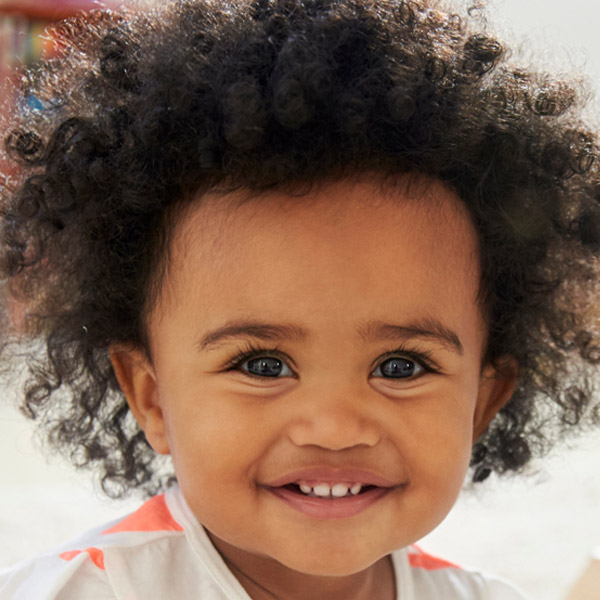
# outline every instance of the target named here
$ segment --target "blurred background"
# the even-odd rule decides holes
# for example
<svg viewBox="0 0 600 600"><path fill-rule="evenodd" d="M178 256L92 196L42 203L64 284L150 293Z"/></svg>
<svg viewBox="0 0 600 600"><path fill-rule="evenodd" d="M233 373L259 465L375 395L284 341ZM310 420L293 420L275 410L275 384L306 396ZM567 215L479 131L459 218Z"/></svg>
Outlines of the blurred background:
<svg viewBox="0 0 600 600"><path fill-rule="evenodd" d="M477 492L465 493L447 520L421 543L422 547L465 566L476 566L514 581L537 600L566 600L572 586L589 564L594 548L600 548L600 435L596 432L558 447L548 459L535 465L534 474L527 478L503 481L491 477ZM45 457L32 438L32 428L14 407L18 391L0 390L0 569L48 548L95 525L115 518L133 509L139 501L111 501L101 496L86 474L78 474L55 457ZM521 48L524 55L541 56L554 69L588 73L590 90L597 92L600 81L600 37L597 33L600 2L592 0L489 0L488 12L493 28L508 42ZM119 5L111 0L0 0L0 105L7 101L5 81L18 75L20 68L54 52L53 39L42 35L48 23L92 7ZM592 99L589 115L598 123L598 102ZM153 0L137 0L136 5L141 8ZM596 594L583 600L600 599L599 586Z"/></svg>

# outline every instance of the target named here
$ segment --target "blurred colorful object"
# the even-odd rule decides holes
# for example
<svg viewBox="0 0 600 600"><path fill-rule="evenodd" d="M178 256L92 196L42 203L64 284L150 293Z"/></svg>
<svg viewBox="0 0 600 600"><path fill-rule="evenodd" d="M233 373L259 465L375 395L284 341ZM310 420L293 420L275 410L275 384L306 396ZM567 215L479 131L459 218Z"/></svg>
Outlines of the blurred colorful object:
<svg viewBox="0 0 600 600"><path fill-rule="evenodd" d="M54 21L62 19L80 12L98 8L114 6L115 1L79 0L0 0L0 13L7 14L11 13L25 15L31 19L38 19L48 21Z"/></svg>
<svg viewBox="0 0 600 600"><path fill-rule="evenodd" d="M84 11L106 7L114 6L116 2L98 2L94 0L0 0L0 86L19 67L31 65L41 58L52 58L57 49L50 30L45 30L49 24Z"/></svg>

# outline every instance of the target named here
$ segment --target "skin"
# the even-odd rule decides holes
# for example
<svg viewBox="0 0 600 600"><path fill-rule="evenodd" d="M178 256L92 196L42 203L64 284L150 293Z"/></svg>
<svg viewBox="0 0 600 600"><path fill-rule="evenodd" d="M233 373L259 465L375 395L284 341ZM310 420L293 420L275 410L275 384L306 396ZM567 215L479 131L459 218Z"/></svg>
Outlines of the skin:
<svg viewBox="0 0 600 600"><path fill-rule="evenodd" d="M185 210L173 234L169 265L159 300L149 317L150 360L141 349L116 347L111 350L114 368L133 412L157 453L171 453L183 496L234 573L253 598L394 599L395 587L389 554L422 538L443 520L459 494L469 462L472 443L511 396L515 377L500 376L491 366L481 364L487 328L477 300L479 286L478 241L473 227L456 193L438 182L412 177L384 190L375 177L326 183L299 197L278 190L249 198L240 192L208 195ZM300 468L361 468L394 484L388 493L357 515L345 518L312 518L293 509L272 492L268 484ZM233 320L292 325L305 331L305 337L262 339L248 333L223 338L203 348L206 335ZM281 377L249 376L249 363L230 369L226 364L250 344L282 359ZM404 378L385 377L381 367L391 351L415 372ZM381 322L412 330L387 329L385 337L372 335ZM417 366L426 360L435 373ZM414 334L418 326L434 335ZM438 336L443 326L447 339Z"/></svg>

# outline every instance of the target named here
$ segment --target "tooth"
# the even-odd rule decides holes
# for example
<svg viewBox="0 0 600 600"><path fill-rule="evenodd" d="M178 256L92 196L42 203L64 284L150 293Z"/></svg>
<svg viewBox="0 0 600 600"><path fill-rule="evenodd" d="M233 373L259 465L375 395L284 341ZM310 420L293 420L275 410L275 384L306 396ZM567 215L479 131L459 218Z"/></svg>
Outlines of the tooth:
<svg viewBox="0 0 600 600"><path fill-rule="evenodd" d="M362 486L360 483L358 483L356 484L350 488L350 492L354 495L356 495L361 492Z"/></svg>
<svg viewBox="0 0 600 600"><path fill-rule="evenodd" d="M314 486L313 489L314 494L321 497L329 497L330 495L330 486L325 483L321 483Z"/></svg>
<svg viewBox="0 0 600 600"><path fill-rule="evenodd" d="M347 495L348 491L348 486L344 484L340 483L334 485L331 489L331 495L334 497L339 498Z"/></svg>
<svg viewBox="0 0 600 600"><path fill-rule="evenodd" d="M302 483L298 485L300 489L304 494L310 494L312 490L312 487L306 484Z"/></svg>

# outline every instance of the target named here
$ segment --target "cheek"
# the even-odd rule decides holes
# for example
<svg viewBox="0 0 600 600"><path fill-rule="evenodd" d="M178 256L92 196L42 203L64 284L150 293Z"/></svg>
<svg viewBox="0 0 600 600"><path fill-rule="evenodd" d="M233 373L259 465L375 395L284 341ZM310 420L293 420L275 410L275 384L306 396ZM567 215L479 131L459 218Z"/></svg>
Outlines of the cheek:
<svg viewBox="0 0 600 600"><path fill-rule="evenodd" d="M178 416L177 420L171 421L169 434L171 438L173 461L179 485L185 498L193 513L206 528L222 539L241 547L253 547L254 538L259 539L262 533L254 527L253 520L261 511L261 497L256 488L256 473L262 457L269 447L267 427L257 416L256 411L219 401L219 396L213 396L208 400L198 401L194 410Z"/></svg>
<svg viewBox="0 0 600 600"><path fill-rule="evenodd" d="M430 424L420 443L420 476L428 478L432 483L436 481L445 482L458 479L462 480L470 458L471 448L472 428L464 419L456 418L446 414L438 419L434 418L429 420Z"/></svg>
<svg viewBox="0 0 600 600"><path fill-rule="evenodd" d="M401 416L403 429L409 441L411 449L407 449L406 461L414 462L415 477L427 482L429 487L435 487L437 481L452 486L452 482L458 480L460 486L470 460L473 430L473 417L476 395L475 385L440 387L440 389L431 391L426 398L415 399L414 405Z"/></svg>
<svg viewBox="0 0 600 600"><path fill-rule="evenodd" d="M173 460L179 480L190 476L199 485L222 488L239 482L247 473L265 445L268 434L268 425L259 407L242 401L232 402L231 397L223 397L223 393L208 386L182 386L165 399L165 423Z"/></svg>
<svg viewBox="0 0 600 600"><path fill-rule="evenodd" d="M239 457L245 456L246 449L238 442L241 438L235 427L224 426L228 415L223 411L208 410L207 402L195 400L193 409L176 413L169 412L167 419L167 432L173 463L180 488L193 512L205 524L221 523L223 516L228 514L235 515L232 504L239 495L236 488L243 480L243 466Z"/></svg>
<svg viewBox="0 0 600 600"><path fill-rule="evenodd" d="M403 456L409 466L410 492L404 500L419 526L418 537L423 536L436 527L446 516L454 504L462 488L471 453L471 411L467 408L447 397L440 404L435 400L425 403L412 415L414 419L407 420L404 424L407 442L402 451Z"/></svg>

